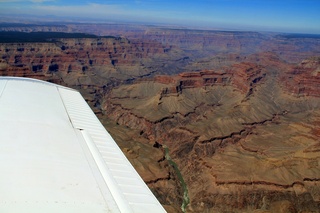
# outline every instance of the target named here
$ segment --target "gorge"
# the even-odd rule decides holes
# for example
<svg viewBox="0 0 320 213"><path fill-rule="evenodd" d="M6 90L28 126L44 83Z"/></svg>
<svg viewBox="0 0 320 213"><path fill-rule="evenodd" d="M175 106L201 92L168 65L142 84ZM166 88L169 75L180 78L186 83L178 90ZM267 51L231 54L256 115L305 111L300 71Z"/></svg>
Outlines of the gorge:
<svg viewBox="0 0 320 213"><path fill-rule="evenodd" d="M1 29L19 31L18 35L23 37L25 31L70 31L78 33L88 33L89 29L97 35L88 38L84 35L74 38L63 35L39 42L1 42L0 47L0 75L36 78L78 89L136 169L168 212L181 212L181 203L186 203L185 212L317 212L320 208L320 36L287 35L274 33L209 31L157 28L148 26L125 27L109 26L64 25L64 27L33 28L28 26ZM184 200L187 188L189 203ZM181 175L172 164L171 160L175 162Z"/></svg>

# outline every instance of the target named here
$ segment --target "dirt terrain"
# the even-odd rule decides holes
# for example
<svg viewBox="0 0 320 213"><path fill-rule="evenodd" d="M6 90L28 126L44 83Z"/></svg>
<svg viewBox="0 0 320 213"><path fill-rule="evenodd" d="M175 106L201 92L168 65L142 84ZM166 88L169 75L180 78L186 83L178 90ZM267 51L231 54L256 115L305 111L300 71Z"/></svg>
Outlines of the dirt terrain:
<svg viewBox="0 0 320 213"><path fill-rule="evenodd" d="M320 204L320 37L307 35L278 34L274 33L207 31L159 28L143 26L110 26L100 27L93 25L90 30L97 35L108 35L114 37L80 38L55 38L49 42L17 42L0 44L0 76L18 76L36 78L68 86L79 90L123 151L168 212L265 212L319 212ZM64 25L51 27L31 26L6 28L1 30L34 31L58 31L87 32L90 26L82 25Z"/></svg>
<svg viewBox="0 0 320 213"><path fill-rule="evenodd" d="M171 156L179 166L181 172L188 186L190 201L188 210L197 212L206 210L217 211L253 210L258 209L270 210L274 202L280 202L290 203L290 208L300 211L316 211L319 206L319 129L320 97L310 91L318 91L319 79L308 83L304 80L307 76L301 76L301 82L298 89L293 91L287 82L282 82L283 78L291 79L292 70L282 74L277 73L272 69L250 63L244 62L227 68L217 73L207 71L191 73L182 73L178 76L168 77L162 76L128 85L124 85L114 88L108 95L104 97L103 108L108 117L120 124L139 131L141 135L149 141L169 148ZM319 57L291 68L300 70L307 66L311 76L319 66Z"/></svg>

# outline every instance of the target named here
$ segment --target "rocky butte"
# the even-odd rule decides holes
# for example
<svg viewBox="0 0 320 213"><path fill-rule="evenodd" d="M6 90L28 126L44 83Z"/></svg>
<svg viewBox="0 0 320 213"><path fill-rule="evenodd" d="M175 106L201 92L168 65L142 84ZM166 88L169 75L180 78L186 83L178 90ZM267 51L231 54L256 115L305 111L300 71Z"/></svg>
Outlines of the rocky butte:
<svg viewBox="0 0 320 213"><path fill-rule="evenodd" d="M267 34L249 32L194 31L137 26L100 28L92 26L92 30L98 34L108 33L116 37L93 37L71 38L65 35L40 42L8 42L0 44L0 74L38 78L66 85L80 90L100 119L168 212L320 212L320 68L319 37L307 35ZM69 31L86 32L90 26L66 26ZM31 26L20 31L33 31ZM66 28L61 27L54 28L60 31Z"/></svg>
<svg viewBox="0 0 320 213"><path fill-rule="evenodd" d="M139 131L141 136L155 144L168 147L172 158L178 165L188 187L190 202L188 211L200 212L205 211L252 211L258 209L265 212L274 212L284 208L284 212L293 211L317 211L319 207L319 114L320 104L319 93L314 95L310 91L307 96L304 92L310 90L298 90L296 94L281 79L273 70L250 63L239 63L219 72L207 71L191 73L182 73L174 77L158 76L152 79L114 88L109 94L104 97L103 109L110 118L120 124ZM304 88L317 88L320 82L312 81L305 83ZM311 73L316 72L317 66ZM308 63L315 64L314 60Z"/></svg>

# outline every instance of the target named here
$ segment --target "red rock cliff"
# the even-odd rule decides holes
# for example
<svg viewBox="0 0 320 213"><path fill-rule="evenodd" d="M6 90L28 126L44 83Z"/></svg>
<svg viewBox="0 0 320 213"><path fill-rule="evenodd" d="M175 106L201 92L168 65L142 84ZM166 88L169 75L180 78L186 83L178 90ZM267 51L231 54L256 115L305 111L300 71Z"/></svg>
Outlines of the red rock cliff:
<svg viewBox="0 0 320 213"><path fill-rule="evenodd" d="M319 57L315 57L307 60L302 61L300 64L293 68L289 71L284 73L281 78L281 80L284 85L286 90L291 93L301 96L313 96L320 97L320 59Z"/></svg>
<svg viewBox="0 0 320 213"><path fill-rule="evenodd" d="M58 39L51 43L27 43L1 44L0 49L1 60L0 63L0 75L6 75L45 78L59 72L61 76L74 72L74 73L83 74L92 72L108 77L128 78L128 76L136 76L145 75L153 71L140 68L146 66L150 63L150 59L158 56L169 50L159 43L155 42L130 41L124 38L102 38L94 39L84 38L82 39ZM120 75L122 73L127 76Z"/></svg>

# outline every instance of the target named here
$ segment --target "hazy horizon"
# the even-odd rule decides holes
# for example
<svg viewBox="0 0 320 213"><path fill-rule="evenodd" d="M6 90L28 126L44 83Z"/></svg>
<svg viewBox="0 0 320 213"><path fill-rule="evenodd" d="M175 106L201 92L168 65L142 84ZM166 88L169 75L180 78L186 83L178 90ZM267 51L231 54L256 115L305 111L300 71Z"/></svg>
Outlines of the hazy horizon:
<svg viewBox="0 0 320 213"><path fill-rule="evenodd" d="M267 31L297 33L301 33L320 34L320 13L318 12L320 8L320 1L314 0L217 0L210 0L188 1L177 0L173 2L166 0L117 0L119 1L109 0L68 1L56 0L0 0L0 16L18 20L21 19L37 21L68 21L91 22L136 22L150 24L162 24L210 29L248 30L257 31Z"/></svg>

